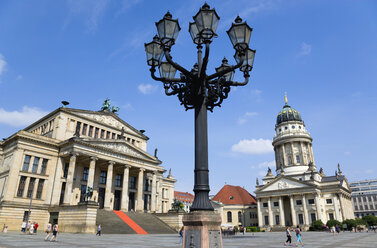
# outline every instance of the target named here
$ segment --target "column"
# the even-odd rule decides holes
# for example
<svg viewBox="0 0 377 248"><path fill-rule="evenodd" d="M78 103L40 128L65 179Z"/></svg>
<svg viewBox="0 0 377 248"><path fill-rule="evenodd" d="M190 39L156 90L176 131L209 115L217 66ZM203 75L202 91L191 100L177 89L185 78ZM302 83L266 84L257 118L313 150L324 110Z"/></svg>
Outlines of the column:
<svg viewBox="0 0 377 248"><path fill-rule="evenodd" d="M111 204L112 202L110 201L111 197L112 190L113 172L113 165L116 163L113 161L109 161L108 164L107 176L106 181L105 197L104 206L105 209L109 209L112 210L113 208L113 204Z"/></svg>
<svg viewBox="0 0 377 248"><path fill-rule="evenodd" d="M51 191L51 197L50 201L51 205L58 205L59 203L61 191L61 179L63 170L63 166L64 162L63 158L59 157L57 159L57 165L55 169L55 174L54 179L52 183L53 186L51 188L49 187L48 186L47 191L48 193L50 189Z"/></svg>
<svg viewBox="0 0 377 248"><path fill-rule="evenodd" d="M156 190L157 173L155 170L153 173L152 181L151 198L151 211L154 212L156 211L156 192L157 188Z"/></svg>
<svg viewBox="0 0 377 248"><path fill-rule="evenodd" d="M263 227L263 220L261 208L261 198L257 198L257 211L258 221L258 225L259 227Z"/></svg>
<svg viewBox="0 0 377 248"><path fill-rule="evenodd" d="M162 201L161 195L162 195L161 191L160 180L158 180L156 184L156 189L158 193L156 197L156 212L161 212L162 207L161 204L161 199Z"/></svg>
<svg viewBox="0 0 377 248"><path fill-rule="evenodd" d="M344 207L343 203L344 205L343 198L343 194L339 193L341 194L338 194L339 199L340 203L340 207L342 220L343 221L345 220L344 211Z"/></svg>
<svg viewBox="0 0 377 248"><path fill-rule="evenodd" d="M304 225L308 225L310 224L309 222L309 218L307 208L307 206L305 194L303 194L302 197L302 201L304 213Z"/></svg>
<svg viewBox="0 0 377 248"><path fill-rule="evenodd" d="M317 220L321 220L321 212L319 200L320 199L319 197L319 193L318 193L316 194L315 195L315 201L317 212Z"/></svg>
<svg viewBox="0 0 377 248"><path fill-rule="evenodd" d="M314 165L315 164L314 160L313 149L312 151L312 146L313 145L309 144L310 153L311 161Z"/></svg>
<svg viewBox="0 0 377 248"><path fill-rule="evenodd" d="M282 197L281 195L279 198L279 204L280 220L280 226L285 226L285 220L284 209Z"/></svg>
<svg viewBox="0 0 377 248"><path fill-rule="evenodd" d="M299 142L300 146L301 161L301 165L305 165L309 164L305 155L304 154L303 142Z"/></svg>
<svg viewBox="0 0 377 248"><path fill-rule="evenodd" d="M290 195L290 201L291 209L292 221L292 225L295 226L297 225L296 218L296 214L294 202L294 196L292 195Z"/></svg>
<svg viewBox="0 0 377 248"><path fill-rule="evenodd" d="M273 225L274 227L273 216L271 205L271 197L269 197L268 200L268 214L269 224L272 228Z"/></svg>
<svg viewBox="0 0 377 248"><path fill-rule="evenodd" d="M339 208L336 194L334 194L333 201L335 212L335 219L341 222L342 220L340 219L339 212Z"/></svg>
<svg viewBox="0 0 377 248"><path fill-rule="evenodd" d="M124 170L123 177L122 192L121 207L122 211L128 211L129 205L129 197L128 193L129 185L129 170L131 166L129 165L125 165Z"/></svg>
<svg viewBox="0 0 377 248"><path fill-rule="evenodd" d="M76 153L72 153L70 159L68 173L67 178L65 195L64 196L64 204L70 205L72 200L72 190L74 174L75 169L76 165L76 161L78 154Z"/></svg>
<svg viewBox="0 0 377 248"><path fill-rule="evenodd" d="M145 169L140 168L138 178L137 194L136 205L136 211L143 211L144 209L143 192L143 185L144 173Z"/></svg>
<svg viewBox="0 0 377 248"><path fill-rule="evenodd" d="M281 146L283 154L283 166L288 166L287 161L285 149L284 144L281 145Z"/></svg>
<svg viewBox="0 0 377 248"><path fill-rule="evenodd" d="M290 142L291 147L291 151L292 165L296 164L296 160L294 154L294 147L293 142Z"/></svg>
<svg viewBox="0 0 377 248"><path fill-rule="evenodd" d="M98 158L93 156L91 157L90 158L89 172L88 177L87 187L91 187L93 189L94 182L95 168L96 160L98 160Z"/></svg>

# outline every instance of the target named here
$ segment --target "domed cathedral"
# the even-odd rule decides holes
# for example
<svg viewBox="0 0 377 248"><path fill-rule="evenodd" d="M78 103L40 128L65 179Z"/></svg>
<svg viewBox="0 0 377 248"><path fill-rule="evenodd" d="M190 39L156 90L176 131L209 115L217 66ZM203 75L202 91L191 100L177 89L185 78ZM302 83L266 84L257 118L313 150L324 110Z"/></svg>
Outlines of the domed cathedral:
<svg viewBox="0 0 377 248"><path fill-rule="evenodd" d="M320 220L324 223L333 219L340 221L354 218L353 210L351 200L351 190L346 178L342 173L339 164L334 176L326 176L322 168L318 171L315 163L312 145L312 139L303 121L299 112L288 104L287 96L285 94L285 104L282 110L278 113L275 128L275 133L272 144L275 152L276 171L276 175L273 174L271 168L268 168L266 176L263 179L263 184L260 184L257 178L255 195L257 199L258 217L258 224L260 228L265 228L282 229L286 226L294 226L299 225L304 229L308 229L313 221Z"/></svg>

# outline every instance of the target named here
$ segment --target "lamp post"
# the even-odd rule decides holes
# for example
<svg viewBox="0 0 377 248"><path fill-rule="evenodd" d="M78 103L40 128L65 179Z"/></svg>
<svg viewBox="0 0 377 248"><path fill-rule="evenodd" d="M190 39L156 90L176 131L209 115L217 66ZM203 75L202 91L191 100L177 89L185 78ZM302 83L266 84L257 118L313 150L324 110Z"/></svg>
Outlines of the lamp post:
<svg viewBox="0 0 377 248"><path fill-rule="evenodd" d="M235 50L235 59L237 64L232 66L228 64L228 61L224 58L221 65L217 68L215 73L208 75L206 74L211 42L217 37L216 30L220 18L214 9L210 9L209 5L205 3L200 9L198 13L193 17L194 21L189 24L189 32L193 41L197 46L197 62L190 71L173 61L170 53L180 30L180 27L177 19L173 19L171 14L168 11L163 18L156 23L158 34L153 38L152 42L145 44L145 48L147 57L147 62L150 67L151 76L154 80L162 82L165 90L165 95L177 95L179 100L186 110L194 109L195 113L195 153L194 188L195 196L194 201L190 209L191 213L206 211L213 214L213 208L210 202L209 197L208 145L207 124L207 110L212 112L215 107L220 107L224 99L227 98L232 86L242 86L247 84L250 76L249 73L252 70L255 52L256 51L249 48L249 42L252 30L245 21L243 23L241 18L237 17L231 27L227 32ZM245 79L245 82L234 82L233 77L236 69L240 69ZM160 77L155 75L157 67L159 69ZM185 246L187 237L186 224L185 226ZM180 71L180 77L175 77L176 71ZM203 45L205 47L204 58L202 53ZM194 246L197 247L206 247L204 246Z"/></svg>

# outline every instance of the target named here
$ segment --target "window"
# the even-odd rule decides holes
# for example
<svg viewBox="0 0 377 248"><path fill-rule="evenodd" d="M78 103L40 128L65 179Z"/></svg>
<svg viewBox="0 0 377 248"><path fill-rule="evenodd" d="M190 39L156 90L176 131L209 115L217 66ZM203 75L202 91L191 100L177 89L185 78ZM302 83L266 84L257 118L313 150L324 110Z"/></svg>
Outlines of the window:
<svg viewBox="0 0 377 248"><path fill-rule="evenodd" d="M275 215L275 219L276 225L280 225L280 219L279 215Z"/></svg>
<svg viewBox="0 0 377 248"><path fill-rule="evenodd" d="M115 186L120 187L122 186L122 174L116 174L115 182Z"/></svg>
<svg viewBox="0 0 377 248"><path fill-rule="evenodd" d="M232 222L232 215L231 211L228 211L227 214L227 221L228 223Z"/></svg>
<svg viewBox="0 0 377 248"><path fill-rule="evenodd" d="M63 176L65 178L67 178L69 166L69 163L65 163L64 167Z"/></svg>
<svg viewBox="0 0 377 248"><path fill-rule="evenodd" d="M273 203L274 207L278 207L279 206L279 202L275 202Z"/></svg>
<svg viewBox="0 0 377 248"><path fill-rule="evenodd" d="M300 163L300 156L298 155L296 155L296 162L299 163Z"/></svg>
<svg viewBox="0 0 377 248"><path fill-rule="evenodd" d="M311 213L311 220L312 222L316 221L316 214L315 213Z"/></svg>
<svg viewBox="0 0 377 248"><path fill-rule="evenodd" d="M93 129L94 127L93 126L89 126L88 136L92 137L93 133Z"/></svg>
<svg viewBox="0 0 377 248"><path fill-rule="evenodd" d="M130 142L132 140L129 138L127 138L127 142Z"/></svg>
<svg viewBox="0 0 377 248"><path fill-rule="evenodd" d="M265 221L265 225L269 225L269 220L268 216L264 216Z"/></svg>
<svg viewBox="0 0 377 248"><path fill-rule="evenodd" d="M39 161L41 159L38 157L34 157L33 166L32 167L32 171L33 173L37 173Z"/></svg>
<svg viewBox="0 0 377 248"><path fill-rule="evenodd" d="M292 126L292 129L295 129L295 126Z"/></svg>
<svg viewBox="0 0 377 248"><path fill-rule="evenodd" d="M106 184L106 182L107 172L105 171L101 171L100 174L100 184Z"/></svg>
<svg viewBox="0 0 377 248"><path fill-rule="evenodd" d="M94 138L97 139L98 137L99 132L99 128L95 128Z"/></svg>
<svg viewBox="0 0 377 248"><path fill-rule="evenodd" d="M257 215L254 213L250 212L250 219L257 218Z"/></svg>
<svg viewBox="0 0 377 248"><path fill-rule="evenodd" d="M88 181L89 168L83 168L83 176L82 180L84 181Z"/></svg>
<svg viewBox="0 0 377 248"><path fill-rule="evenodd" d="M135 140L133 138L131 142L133 144L135 144Z"/></svg>
<svg viewBox="0 0 377 248"><path fill-rule="evenodd" d="M360 210L364 210L362 205L359 206Z"/></svg>
<svg viewBox="0 0 377 248"><path fill-rule="evenodd" d="M356 209L354 210L358 210L358 206L356 204L354 208Z"/></svg>
<svg viewBox="0 0 377 248"><path fill-rule="evenodd" d="M41 199L42 194L43 190L44 183L44 179L39 179L37 190L36 197L36 199Z"/></svg>
<svg viewBox="0 0 377 248"><path fill-rule="evenodd" d="M242 214L239 210L238 215L238 222L242 223Z"/></svg>
<svg viewBox="0 0 377 248"><path fill-rule="evenodd" d="M136 178L133 176L131 176L130 179L130 187L129 185L130 189L135 189L136 188L136 184L135 181L136 183Z"/></svg>
<svg viewBox="0 0 377 248"><path fill-rule="evenodd" d="M299 129L301 129L301 126L299 126Z"/></svg>
<svg viewBox="0 0 377 248"><path fill-rule="evenodd" d="M372 200L371 196L368 196L368 200L371 201L372 201Z"/></svg>
<svg viewBox="0 0 377 248"><path fill-rule="evenodd" d="M279 132L283 131L281 130L283 129L279 128Z"/></svg>
<svg viewBox="0 0 377 248"><path fill-rule="evenodd" d="M314 200L315 199L308 199L308 203L312 205L315 203Z"/></svg>
<svg viewBox="0 0 377 248"><path fill-rule="evenodd" d="M81 122L77 121L76 130L75 132L79 134L80 132L81 126Z"/></svg>
<svg viewBox="0 0 377 248"><path fill-rule="evenodd" d="M296 200L296 205L302 205L302 200Z"/></svg>
<svg viewBox="0 0 377 248"><path fill-rule="evenodd" d="M289 129L287 128L289 127L285 126L285 130Z"/></svg>
<svg viewBox="0 0 377 248"><path fill-rule="evenodd" d="M35 181L35 178L30 178L29 185L27 193L27 198L31 198L33 193Z"/></svg>
<svg viewBox="0 0 377 248"><path fill-rule="evenodd" d="M23 221L25 221L29 220L29 211L24 211ZM30 213L31 215L31 210Z"/></svg>
<svg viewBox="0 0 377 248"><path fill-rule="evenodd" d="M268 207L268 203L266 202L264 202L263 205L263 207Z"/></svg>
<svg viewBox="0 0 377 248"><path fill-rule="evenodd" d="M332 204L332 199L326 199L326 203L328 204Z"/></svg>
<svg viewBox="0 0 377 248"><path fill-rule="evenodd" d="M22 169L22 171L28 171L29 165L31 158L31 156L27 155L25 155L24 162Z"/></svg>
<svg viewBox="0 0 377 248"><path fill-rule="evenodd" d="M230 196L229 199L232 200L235 198L232 196Z"/></svg>
<svg viewBox="0 0 377 248"><path fill-rule="evenodd" d="M329 213L329 218L330 220L334 220L334 214L333 213Z"/></svg>
<svg viewBox="0 0 377 248"><path fill-rule="evenodd" d="M145 179L144 184L144 191L150 191L150 184L148 179Z"/></svg>
<svg viewBox="0 0 377 248"><path fill-rule="evenodd" d="M304 224L303 219L303 214L298 214L299 224Z"/></svg>
<svg viewBox="0 0 377 248"><path fill-rule="evenodd" d="M86 135L88 124L83 124L82 133L82 135Z"/></svg>
<svg viewBox="0 0 377 248"><path fill-rule="evenodd" d="M291 156L288 156L288 164L292 164L292 160Z"/></svg>
<svg viewBox="0 0 377 248"><path fill-rule="evenodd" d="M108 130L106 133L106 139L110 139L110 132Z"/></svg>
<svg viewBox="0 0 377 248"><path fill-rule="evenodd" d="M117 134L113 133L112 134L112 139L115 139L115 135Z"/></svg>
<svg viewBox="0 0 377 248"><path fill-rule="evenodd" d="M366 205L364 206L365 210L368 210L368 205Z"/></svg>
<svg viewBox="0 0 377 248"><path fill-rule="evenodd" d="M100 138L103 139L104 138L105 130L101 129L101 133Z"/></svg>
<svg viewBox="0 0 377 248"><path fill-rule="evenodd" d="M85 196L87 187L87 185L81 185L80 196L80 202L86 201L85 200Z"/></svg>
<svg viewBox="0 0 377 248"><path fill-rule="evenodd" d="M47 164L48 160L47 159L43 159L42 161L41 170L40 174L45 175L46 173L47 168Z"/></svg>
<svg viewBox="0 0 377 248"><path fill-rule="evenodd" d="M22 197L23 195L24 190L25 186L26 178L25 176L21 176L19 183L19 185L17 193L17 197Z"/></svg>

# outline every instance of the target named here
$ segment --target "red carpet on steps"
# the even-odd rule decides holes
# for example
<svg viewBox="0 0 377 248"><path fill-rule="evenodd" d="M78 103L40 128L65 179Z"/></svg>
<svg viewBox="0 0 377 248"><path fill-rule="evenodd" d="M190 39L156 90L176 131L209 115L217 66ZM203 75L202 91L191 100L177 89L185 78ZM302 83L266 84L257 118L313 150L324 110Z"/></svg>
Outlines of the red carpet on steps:
<svg viewBox="0 0 377 248"><path fill-rule="evenodd" d="M138 234L148 234L147 232L136 223L123 212L121 211L114 211L116 210L112 211L116 214Z"/></svg>

